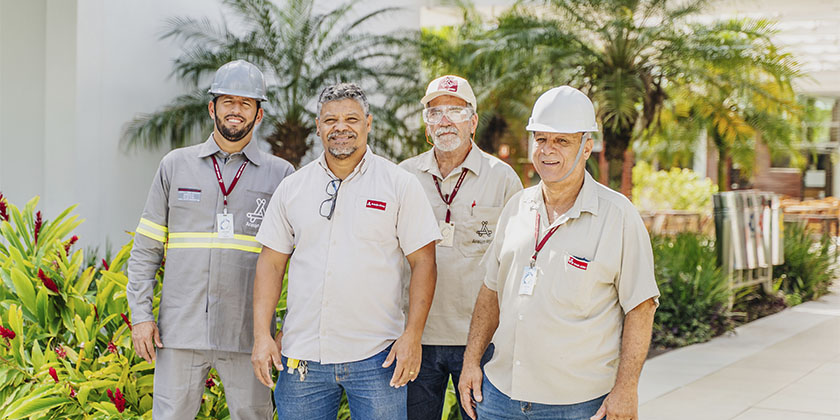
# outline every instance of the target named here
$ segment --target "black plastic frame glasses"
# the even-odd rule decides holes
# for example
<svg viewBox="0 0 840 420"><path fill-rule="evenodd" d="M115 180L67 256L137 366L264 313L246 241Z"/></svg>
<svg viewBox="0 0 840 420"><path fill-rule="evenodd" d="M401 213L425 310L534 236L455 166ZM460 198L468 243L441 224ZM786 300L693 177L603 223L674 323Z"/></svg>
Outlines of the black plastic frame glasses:
<svg viewBox="0 0 840 420"><path fill-rule="evenodd" d="M338 193L342 179L333 179L328 182L325 189L328 196L328 198L321 202L319 211L321 216L325 218L330 221L334 213ZM325 212L325 205L328 205L328 210L329 211Z"/></svg>

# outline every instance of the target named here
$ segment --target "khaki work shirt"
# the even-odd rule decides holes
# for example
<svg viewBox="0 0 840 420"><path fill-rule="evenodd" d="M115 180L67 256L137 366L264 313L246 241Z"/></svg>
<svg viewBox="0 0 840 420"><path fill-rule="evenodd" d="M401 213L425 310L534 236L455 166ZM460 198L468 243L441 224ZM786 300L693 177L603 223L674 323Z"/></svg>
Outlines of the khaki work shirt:
<svg viewBox="0 0 840 420"><path fill-rule="evenodd" d="M255 237L263 218L271 194L281 180L293 172L293 167L283 159L261 152L253 139L241 152L229 155L220 150L212 135L202 144L173 150L163 158L155 175L136 233L128 268L127 296L133 323L154 321L152 300L156 273L166 252L165 270L158 321L162 341L165 347L182 349L251 352L253 341L252 295L256 261L261 248ZM223 213L223 195L217 180L211 157L215 155L227 188L244 161L249 161L228 199L228 213L233 215L235 238L220 238L217 232L217 214Z"/></svg>
<svg viewBox="0 0 840 420"><path fill-rule="evenodd" d="M327 363L343 363L365 359L383 350L404 332L404 315L401 309L401 275L406 256L441 237L429 203L417 180L407 172L368 149L361 162L340 184L332 220L327 220L319 211L322 202L329 198L326 189L328 182L337 178L328 168L324 154L282 182L271 199L265 220L257 236L258 241L275 251L291 255L288 272L287 313L283 324L282 353L289 358Z"/></svg>
<svg viewBox="0 0 840 420"><path fill-rule="evenodd" d="M618 366L624 315L642 302L660 295L655 281L651 243L640 216L627 198L598 183L586 172L583 186L572 208L549 226L541 185L526 189L508 202L500 218L497 235L482 262L487 270L485 285L498 293L500 312L499 324L492 341L496 347L493 356L485 367L487 379L511 399L546 404L571 404L587 401L608 393L614 385ZM540 215L540 240L552 226L560 226L540 251L536 262L537 276L532 295L520 295L520 282L535 250L535 224L537 211Z"/></svg>
<svg viewBox="0 0 840 420"><path fill-rule="evenodd" d="M451 194L464 168L469 170L451 204L450 221L455 225L454 246L442 246L439 241L436 247L437 280L434 298L422 338L422 345L466 345L472 311L484 277L484 272L479 266L479 262L493 239L498 219L504 205L512 196L523 188L519 177L509 165L497 158L482 151L474 143L464 162L453 170L440 184L443 194ZM438 222L445 220L447 206L441 198L432 177L442 178L433 149L400 163L400 166L416 176L430 202ZM407 271L403 282L408 283ZM407 293L402 301L407 304Z"/></svg>

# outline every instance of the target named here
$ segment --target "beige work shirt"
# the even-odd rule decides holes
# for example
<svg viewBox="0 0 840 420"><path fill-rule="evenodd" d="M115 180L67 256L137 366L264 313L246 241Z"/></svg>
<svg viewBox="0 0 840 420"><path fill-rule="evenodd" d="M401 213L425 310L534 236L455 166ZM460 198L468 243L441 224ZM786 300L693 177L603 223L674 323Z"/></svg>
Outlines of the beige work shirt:
<svg viewBox="0 0 840 420"><path fill-rule="evenodd" d="M283 326L282 353L290 358L328 363L343 363L365 359L383 350L403 333L405 321L401 306L401 275L407 256L433 241L442 239L429 203L418 182L412 175L368 149L361 162L340 184L332 220L328 220L318 212L322 202L328 198L325 186L336 177L328 168L324 154L284 180L271 198L264 221L256 237L259 242L276 251L291 255L288 276L287 312Z"/></svg>
<svg viewBox="0 0 840 420"><path fill-rule="evenodd" d="M434 298L422 338L422 345L466 345L473 306L484 278L479 262L493 239L498 219L504 205L513 195L522 189L521 181L513 169L503 161L482 151L474 143L464 162L453 170L440 184L443 194L451 194L464 168L468 171L451 204L450 221L456 225L453 246L443 246L439 241L436 247L437 281ZM439 194L432 177L442 178L433 149L405 161L399 165L418 178L439 222L445 220L447 206ZM404 283L408 282L408 273L404 273ZM407 294L402 301L407 305Z"/></svg>
<svg viewBox="0 0 840 420"><path fill-rule="evenodd" d="M627 198L598 183L586 172L583 186L572 208L549 226L541 184L524 190L509 201L501 215L497 235L482 263L486 268L485 286L498 292L500 322L493 338L495 352L485 368L488 379L501 391L512 399L547 404L569 404L587 401L608 393L614 385L618 366L624 315L642 302L660 296L655 280L651 243L640 216ZM536 263L537 276L532 295L519 295L521 280L535 250L535 224L537 211L540 215L540 239L554 226L560 226L539 253Z"/></svg>

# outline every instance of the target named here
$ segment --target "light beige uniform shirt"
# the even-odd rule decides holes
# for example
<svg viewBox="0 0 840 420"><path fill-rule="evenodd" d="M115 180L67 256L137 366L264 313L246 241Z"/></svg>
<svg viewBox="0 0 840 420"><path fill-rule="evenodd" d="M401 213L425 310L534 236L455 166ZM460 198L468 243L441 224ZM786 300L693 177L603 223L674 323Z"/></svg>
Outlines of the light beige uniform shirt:
<svg viewBox="0 0 840 420"><path fill-rule="evenodd" d="M287 312L283 327L282 353L289 358L327 363L343 363L365 359L383 350L403 333L405 321L401 306L401 275L407 256L433 241L442 239L429 203L418 182L412 175L368 149L362 160L352 173L341 182L332 219L328 220L319 213L321 203L328 198L325 186L336 177L328 168L324 155L288 177L280 184L271 199L262 225L256 239L265 246L282 253L291 254L288 275Z"/></svg>
<svg viewBox="0 0 840 420"><path fill-rule="evenodd" d="M655 281L651 244L640 215L626 197L603 186L586 173L583 186L572 208L549 226L541 184L524 190L509 201L501 215L497 235L482 262L487 271L485 285L499 294L500 322L493 338L495 352L485 368L488 380L511 399L546 404L569 404L587 401L608 393L614 384L617 372L624 315L642 302L660 295ZM536 264L537 276L532 295L520 295L520 282L535 250L535 223L537 211L540 215L540 239L553 226L560 226L539 253Z"/></svg>
<svg viewBox="0 0 840 420"><path fill-rule="evenodd" d="M484 276L478 264L495 235L498 218L505 203L516 193L522 189L521 181L511 167L499 159L482 151L474 143L464 162L453 170L440 184L442 193L451 194L464 168L469 170L451 204L451 222L455 224L454 246L448 247L439 242L436 247L437 281L434 298L422 339L422 345L466 345L469 326L473 307ZM445 220L447 206L441 198L432 177L442 178L433 149L402 162L400 166L416 176L430 202L438 221ZM408 282L408 271L404 275L404 283ZM402 301L407 305L407 294Z"/></svg>

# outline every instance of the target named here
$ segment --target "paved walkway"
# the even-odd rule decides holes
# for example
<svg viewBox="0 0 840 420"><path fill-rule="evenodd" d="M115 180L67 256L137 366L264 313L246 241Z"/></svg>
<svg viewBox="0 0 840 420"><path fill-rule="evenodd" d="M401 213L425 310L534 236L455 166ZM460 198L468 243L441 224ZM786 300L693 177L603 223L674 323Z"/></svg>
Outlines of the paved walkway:
<svg viewBox="0 0 840 420"><path fill-rule="evenodd" d="M642 374L639 391L641 420L840 420L840 285L836 285L833 293L818 300L806 303L737 328L734 332L708 342L672 351L648 360Z"/></svg>

